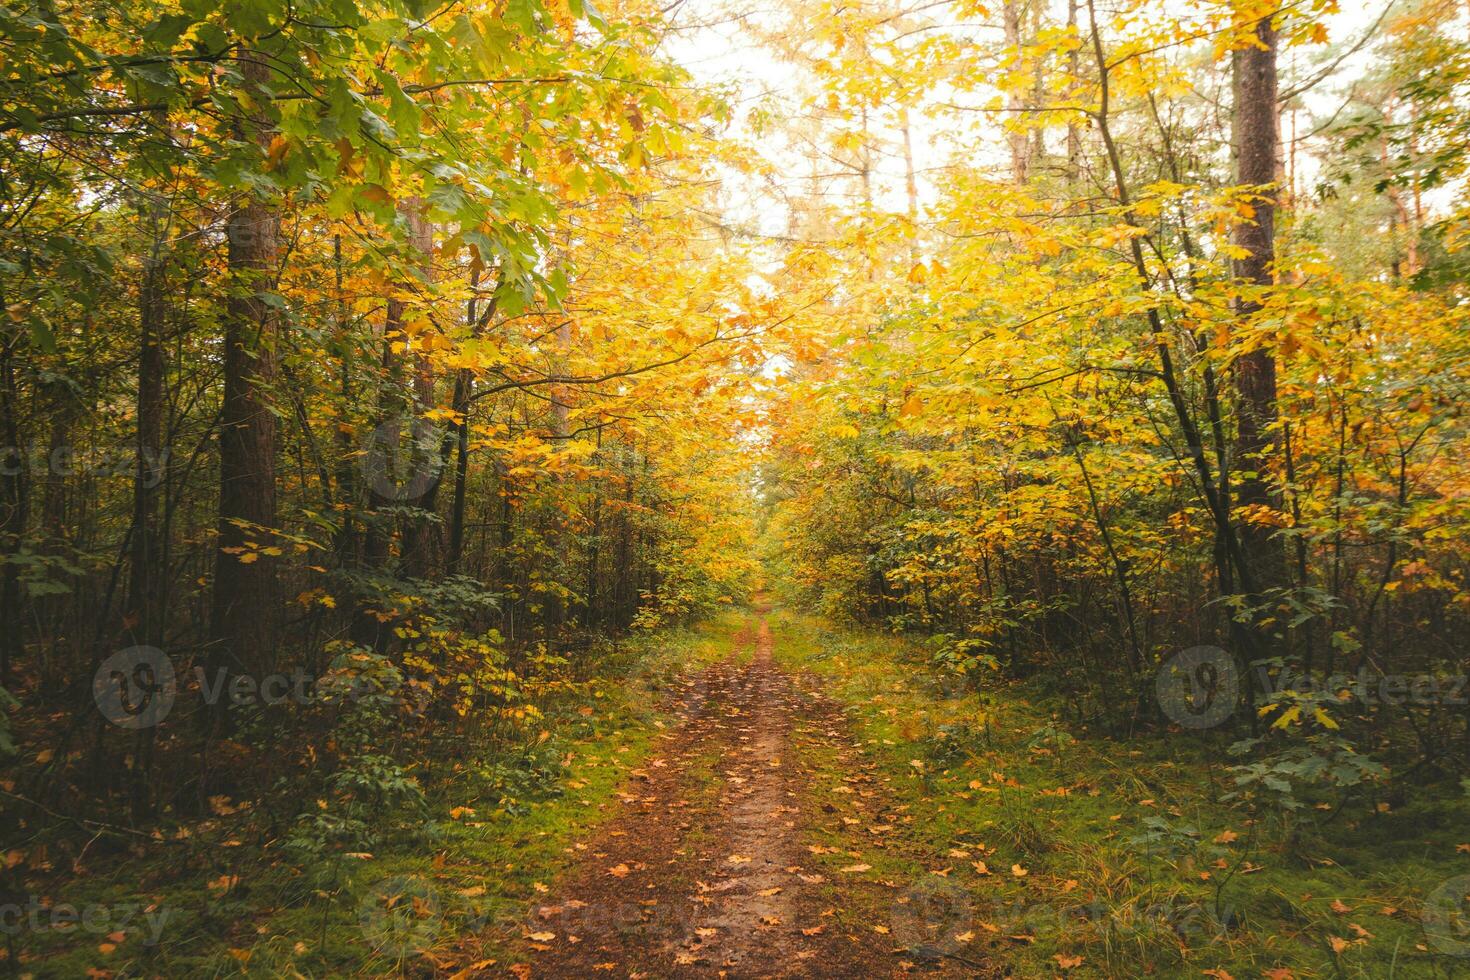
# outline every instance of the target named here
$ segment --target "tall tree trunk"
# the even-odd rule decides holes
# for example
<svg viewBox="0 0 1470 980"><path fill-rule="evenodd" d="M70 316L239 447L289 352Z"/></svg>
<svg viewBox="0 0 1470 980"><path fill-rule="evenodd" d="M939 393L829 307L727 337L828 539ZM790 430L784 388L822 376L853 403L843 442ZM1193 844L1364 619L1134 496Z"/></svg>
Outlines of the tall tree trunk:
<svg viewBox="0 0 1470 980"><path fill-rule="evenodd" d="M163 440L166 373L162 339L167 311L163 233L154 214L152 247L144 260L139 297L140 340L136 404L137 426L133 486L133 506L129 560L129 578L124 609L123 632L130 646L162 647L164 635L165 593L167 582L167 557L158 517L158 503L164 472ZM129 787L131 812L136 821L151 815L153 807L153 790L150 775L156 729L146 725L135 732Z"/></svg>
<svg viewBox="0 0 1470 980"><path fill-rule="evenodd" d="M455 464L448 538L446 568L450 576L460 573L463 555L465 520L466 516L470 414L474 389L474 373L468 368L461 368L456 372L454 387L451 398L451 410L455 413L454 428L454 452ZM466 324L472 339L479 335L479 318L476 291L479 283L479 265L472 270L470 282L471 294L466 307Z"/></svg>
<svg viewBox="0 0 1470 980"><path fill-rule="evenodd" d="M424 415L434 408L436 384L432 364L421 343L415 341L413 367L409 454L412 476L405 502L417 511L405 516L402 531L403 563L405 577L426 578L432 569L439 542L436 523L431 519L436 507L442 469L442 442L430 438L437 428ZM410 248L418 264L426 288L432 273L431 263L433 227L426 217L424 203L416 199L405 200L402 212L408 224Z"/></svg>
<svg viewBox="0 0 1470 980"><path fill-rule="evenodd" d="M900 109L899 122L902 139L902 147L905 175L906 212L909 236L909 260L911 267L919 263L918 204L918 196L915 164L913 150L909 108L905 105Z"/></svg>
<svg viewBox="0 0 1470 980"><path fill-rule="evenodd" d="M338 560L345 566L355 565L358 557L358 539L354 513L359 502L355 468L356 452L351 427L339 424L336 432L338 501L342 507L342 523L337 542ZM344 273L341 234L335 234L333 238L334 300L335 308L339 396L344 419L352 418L357 394L352 365L358 353L353 339L344 286Z"/></svg>
<svg viewBox="0 0 1470 980"><path fill-rule="evenodd" d="M1017 184L1025 183L1030 159L1031 143L1024 125L1024 104L1014 79L1007 78L1005 82L1006 92L1006 114L1007 136L1010 152L1010 166L1012 179ZM1022 59L1021 19L1022 11L1020 3L1015 0L1010 0L1004 4L1002 11L1008 70L1015 70L1020 66Z"/></svg>
<svg viewBox="0 0 1470 980"><path fill-rule="evenodd" d="M1066 168L1068 188L1074 188L1080 180L1081 164L1081 143L1077 112L1070 112L1068 116L1066 143ZM1068 54L1068 76L1073 86L1080 86L1080 43L1073 45ZM1076 31L1078 5L1077 0L1068 0L1068 12L1067 27L1069 32Z"/></svg>
<svg viewBox="0 0 1470 980"><path fill-rule="evenodd" d="M163 545L158 522L157 506L163 474L163 435L165 392L165 366L162 338L166 314L165 291L165 260L160 256L161 246L156 237L153 248L145 260L139 298L140 343L137 383L137 430L133 490L133 509L129 560L130 570L123 630L133 645L160 646L162 642L163 574Z"/></svg>
<svg viewBox="0 0 1470 980"><path fill-rule="evenodd" d="M14 359L22 337L19 325L14 325L0 337L0 433L4 440L4 447L0 449L0 557L9 557L19 552L24 539L29 509L29 477L26 451L21 439L19 398ZM19 566L13 562L5 562L0 570L0 684L9 683L12 669L23 653L22 614L22 592L19 579Z"/></svg>
<svg viewBox="0 0 1470 980"><path fill-rule="evenodd" d="M404 575L422 573L424 545L420 538L422 520L414 515L397 522L392 514L397 507L420 505L434 478L432 466L437 464L437 446L433 463L429 465L418 444L424 440L426 424L418 410L424 397L432 397L432 377L425 382L423 364L416 359L413 381L405 385L405 350L407 346L405 283L395 284L387 301L381 343L378 409L366 459L368 502L363 539L363 568L372 573L387 572L394 529L399 528ZM357 611L351 631L354 643L381 651L391 634L376 613L373 595ZM422 261L426 261L431 231L418 200L406 199L400 203L399 214L407 222L407 242Z"/></svg>
<svg viewBox="0 0 1470 980"><path fill-rule="evenodd" d="M1250 43L1233 51L1234 108L1232 141L1237 184L1267 188L1254 199L1254 218L1235 227L1234 241L1245 253L1236 262L1236 276L1252 287L1269 287L1273 278L1278 136L1277 101L1277 34L1270 13L1253 24ZM1254 511L1277 506L1267 473L1277 417L1276 361L1270 348L1260 348L1238 358L1234 370L1237 399L1237 452L1240 465L1235 497L1239 506ZM1242 550L1259 593L1284 583L1284 549L1272 539L1272 527L1247 515L1241 526ZM1258 300L1250 296L1237 304L1241 320L1248 320L1262 309Z"/></svg>
<svg viewBox="0 0 1470 980"><path fill-rule="evenodd" d="M279 215L275 206L250 195L239 200L227 224L230 289L223 329L224 389L219 424L220 490L217 546L211 620L210 666L235 671L267 672L272 669L276 642L278 561L258 549L274 545L276 428L268 397L276 372L276 347L279 323L275 307L265 298L272 289L278 254ZM255 91L258 105L267 103L259 91L268 82L269 69L260 55L247 51L240 56L246 87ZM251 114L237 120L237 134L265 149L270 142L271 128L264 114Z"/></svg>

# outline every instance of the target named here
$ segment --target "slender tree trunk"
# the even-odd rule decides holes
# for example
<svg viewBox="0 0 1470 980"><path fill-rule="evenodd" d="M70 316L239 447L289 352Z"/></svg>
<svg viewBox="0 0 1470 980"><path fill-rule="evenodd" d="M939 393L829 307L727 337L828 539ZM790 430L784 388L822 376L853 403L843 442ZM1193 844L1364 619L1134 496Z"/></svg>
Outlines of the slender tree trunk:
<svg viewBox="0 0 1470 980"><path fill-rule="evenodd" d="M125 633L134 644L157 646L162 644L163 622L164 558L157 511L163 475L163 436L165 393L165 366L162 337L167 309L165 299L165 261L159 254L161 245L155 241L151 254L145 259L139 302L140 340L137 386L137 430L133 493L133 513L130 543L130 574L124 624Z"/></svg>
<svg viewBox="0 0 1470 980"><path fill-rule="evenodd" d="M436 381L431 361L417 342L413 360L411 442L408 448L412 472L406 503L419 511L405 517L402 532L404 574L410 578L426 578L432 570L440 541L437 534L438 524L431 518L436 509L442 462L441 444L429 438L435 427L424 415L435 407ZM432 275L431 264L433 228L425 216L423 203L415 198L404 202L403 212L408 224L410 245L426 282Z"/></svg>
<svg viewBox="0 0 1470 980"><path fill-rule="evenodd" d="M29 508L28 462L20 433L19 398L15 370L15 355L21 336L19 328L13 325L0 339L0 425L5 443L0 449L0 541L0 556L7 557L18 553L24 540ZM22 612L22 594L19 579L19 565L6 561L0 573L0 684L9 683L12 669L23 653Z"/></svg>
<svg viewBox="0 0 1470 980"><path fill-rule="evenodd" d="M163 437L166 375L162 339L166 316L166 261L162 256L162 231L154 218L154 235L149 254L145 257L139 296L140 342L136 400L137 432L135 446L132 525L130 535L129 574L122 629L131 646L162 647L164 641L165 593L167 585L167 556L158 518L158 502L164 475ZM156 730L146 726L135 733L130 783L130 809L135 820L145 819L153 810L151 769Z"/></svg>
<svg viewBox="0 0 1470 980"><path fill-rule="evenodd" d="M1273 280L1278 136L1277 83L1277 34L1270 14L1256 22L1251 35L1255 42L1233 51L1234 108L1232 137L1237 184L1264 188L1253 201L1254 218L1235 227L1234 241L1245 253L1236 263L1236 276L1250 287L1269 287ZM1277 381L1275 356L1269 348L1260 348L1244 354L1235 362L1234 375L1237 398L1237 454L1240 462L1235 494L1237 505L1247 510L1241 525L1241 544L1259 593L1284 584L1284 548L1272 539L1273 527L1254 518L1280 503L1271 487L1268 470L1275 441L1274 426L1277 420ZM1252 318L1262 307L1256 297L1241 299L1237 309L1242 321Z"/></svg>
<svg viewBox="0 0 1470 980"><path fill-rule="evenodd" d="M459 574L463 555L464 535L467 495L468 463L468 438L474 386L474 374L468 367L456 371L454 388L451 398L451 409L455 413L454 430L454 450L455 465L447 548L446 568L450 575ZM479 285L479 266L471 272L470 286L472 293L466 307L466 322L471 338L478 336L479 317L477 299L473 292Z"/></svg>
<svg viewBox="0 0 1470 980"><path fill-rule="evenodd" d="M268 398L276 374L277 312L265 298L273 288L278 249L279 215L274 205L251 196L240 199L227 224L230 297L226 306L223 337L224 389L219 424L220 498L211 626L210 665L231 672L267 672L272 668L276 643L278 561L258 549L274 546L276 425ZM240 118L237 128L240 136L266 148L270 139L269 121L259 115ZM247 51L240 58L247 87L258 90L268 82L269 69L259 56Z"/></svg>
<svg viewBox="0 0 1470 980"><path fill-rule="evenodd" d="M901 131L903 155L905 170L906 214L909 230L909 260L911 267L917 265L920 259L918 228L918 196L915 164L913 152L909 109L905 105L900 111L899 122Z"/></svg>
<svg viewBox="0 0 1470 980"><path fill-rule="evenodd" d="M1081 171L1081 147L1080 132L1076 112L1070 112L1068 118L1066 142L1067 172L1067 180L1069 187L1074 187L1080 179ZM1068 75L1074 86L1080 86L1080 43L1073 45L1068 55ZM1076 31L1078 5L1077 0L1068 0L1068 11L1067 27L1070 33Z"/></svg>
<svg viewBox="0 0 1470 980"><path fill-rule="evenodd" d="M1024 123L1024 104L1014 79L1006 79L1006 110L1007 138L1010 151L1010 166L1012 179L1017 185L1025 183L1028 174L1031 145ZM1015 0L1007 0L1002 9L1005 42L1008 59L1007 69L1014 70L1022 63L1021 15L1021 4Z"/></svg>
<svg viewBox="0 0 1470 980"><path fill-rule="evenodd" d="M338 559L346 567L357 562L357 531L355 523L355 511L359 501L355 471L356 448L351 427L339 424L336 431L338 501L343 506L342 523L337 542ZM345 288L341 235L333 235L333 258L338 375L338 394L344 419L353 417L356 397L353 363L356 353L349 321Z"/></svg>

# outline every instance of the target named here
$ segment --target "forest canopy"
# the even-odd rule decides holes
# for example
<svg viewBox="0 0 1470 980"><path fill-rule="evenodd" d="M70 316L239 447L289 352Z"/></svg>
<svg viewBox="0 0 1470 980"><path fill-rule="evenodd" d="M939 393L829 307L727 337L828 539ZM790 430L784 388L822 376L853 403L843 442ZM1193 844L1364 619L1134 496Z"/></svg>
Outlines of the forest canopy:
<svg viewBox="0 0 1470 980"><path fill-rule="evenodd" d="M341 870L469 794L508 819L569 766L558 719L602 733L618 728L625 691L667 688L628 663L738 609L774 602L858 635L896 637L945 697L1005 698L1019 686L1070 739L1186 739L1231 767L1208 777L1213 800L1286 848L1354 809L1383 814L1417 800L1453 831L1469 788L1470 436L1464 410L1469 371L1470 7L1448 0L1150 3L1139 0L782 0L781 4L560 0L6 1L0 19L0 732L6 894L50 893L68 873L125 876L192 836L245 841L264 866L294 868L278 902L293 908L351 892ZM60 955L44 942L5 951L13 967Z"/></svg>

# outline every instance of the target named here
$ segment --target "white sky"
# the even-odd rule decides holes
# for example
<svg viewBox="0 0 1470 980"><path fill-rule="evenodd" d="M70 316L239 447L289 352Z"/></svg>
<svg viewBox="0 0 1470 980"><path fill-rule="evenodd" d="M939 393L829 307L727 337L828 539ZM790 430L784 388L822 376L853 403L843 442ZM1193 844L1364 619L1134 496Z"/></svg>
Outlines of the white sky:
<svg viewBox="0 0 1470 980"><path fill-rule="evenodd" d="M759 138L751 125L751 111L799 102L803 81L800 67L780 60L747 29L746 24L773 26L783 17L782 0L685 0L671 15L676 30L665 42L665 52L689 69L700 82L732 86L735 119L729 135L757 146L776 174L768 183L731 173L725 183L725 209L730 219L772 236L786 231L788 215L775 190L801 194L810 188L809 163L790 151L782 138ZM934 185L925 178L966 144L978 163L1001 166L1006 152L998 128L989 121L956 123L952 114L933 116L918 110L910 121L921 204L935 200ZM1376 23L1389 3L1342 0L1342 11L1324 18L1333 47L1298 47L1283 51L1281 62L1283 83L1312 74ZM1297 114L1297 135L1310 131L1312 116L1328 117L1339 107L1352 82L1371 68L1373 44L1345 59L1330 76L1303 97L1305 109ZM875 205L886 210L903 211L905 202L902 159L874 154ZM1299 188L1307 186L1317 170L1308 143L1297 146L1296 162ZM965 27L959 32L984 46L1001 44L999 27ZM876 124L872 130L876 140L896 149L898 132ZM925 15L941 22L952 22L952 6L925 6ZM856 181L841 182L849 195L856 195ZM1289 116L1283 123L1283 136L1291 137ZM1050 146L1057 147L1060 134L1051 133ZM917 8L923 0L912 0L907 6ZM1395 0L1394 6L1402 7L1407 0Z"/></svg>

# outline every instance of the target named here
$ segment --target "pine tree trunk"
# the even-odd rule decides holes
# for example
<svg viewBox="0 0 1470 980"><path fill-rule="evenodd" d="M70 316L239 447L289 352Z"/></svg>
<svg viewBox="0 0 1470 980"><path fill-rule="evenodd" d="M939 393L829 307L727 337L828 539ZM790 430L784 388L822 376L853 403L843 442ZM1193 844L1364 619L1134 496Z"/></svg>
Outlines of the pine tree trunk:
<svg viewBox="0 0 1470 980"><path fill-rule="evenodd" d="M1254 43L1233 52L1234 95L1233 144L1238 185L1271 186L1253 202L1254 219L1237 225L1233 242L1246 252L1236 263L1236 276L1250 286L1270 286L1273 277L1278 135L1277 114L1277 36L1270 14L1254 24ZM1239 471L1236 494L1237 505L1253 511L1277 505L1267 474L1277 415L1276 362L1270 349L1256 349L1242 356L1234 365L1237 396L1237 456ZM1252 582L1242 583L1257 594L1283 583L1285 550L1271 538L1272 527L1246 516L1241 529L1242 546ZM1240 301L1237 312L1244 321L1262 308L1254 298Z"/></svg>

